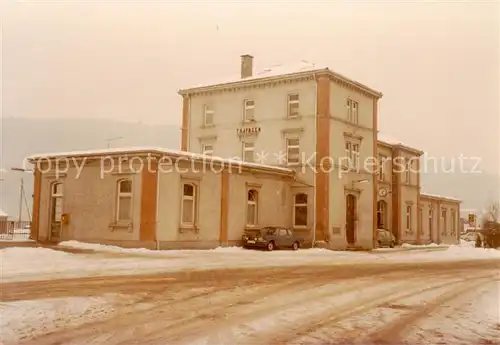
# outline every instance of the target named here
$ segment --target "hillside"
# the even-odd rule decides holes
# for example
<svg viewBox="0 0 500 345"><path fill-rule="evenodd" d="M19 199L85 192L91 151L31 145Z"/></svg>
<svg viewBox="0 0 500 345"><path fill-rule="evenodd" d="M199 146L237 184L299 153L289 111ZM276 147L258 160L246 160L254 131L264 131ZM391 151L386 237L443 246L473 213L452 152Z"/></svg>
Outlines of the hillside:
<svg viewBox="0 0 500 345"><path fill-rule="evenodd" d="M107 146L106 139L118 137L124 138L111 143L112 147L141 146L157 146L178 149L179 145L180 132L179 127L166 125L150 125L138 123L131 123L108 120L27 119L13 118L6 118L1 120L1 147L0 166L6 169L21 166L25 157L37 153L103 148ZM422 192L450 196L464 200L462 209L476 208L481 209L491 200L500 198L500 182L498 176L486 174L434 173L422 174ZM11 217L16 218L18 214L19 190L21 172L9 172L2 174L4 180L0 184L1 197L0 202L0 208L7 212ZM24 174L27 196L31 197L32 193L33 179L31 174ZM23 214L23 218L28 219L27 214Z"/></svg>

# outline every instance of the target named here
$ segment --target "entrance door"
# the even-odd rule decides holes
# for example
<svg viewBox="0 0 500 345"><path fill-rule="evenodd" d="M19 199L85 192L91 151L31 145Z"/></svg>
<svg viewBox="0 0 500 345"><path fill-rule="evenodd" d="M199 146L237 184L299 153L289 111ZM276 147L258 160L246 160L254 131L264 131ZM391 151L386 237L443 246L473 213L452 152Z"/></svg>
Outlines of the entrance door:
<svg viewBox="0 0 500 345"><path fill-rule="evenodd" d="M355 244L355 230L356 208L356 196L351 194L346 195L346 237L348 244Z"/></svg>
<svg viewBox="0 0 500 345"><path fill-rule="evenodd" d="M51 190L50 215L50 230L49 237L50 241L59 241L61 236L61 229L62 225L61 221L63 200L63 187L62 183L53 183Z"/></svg>

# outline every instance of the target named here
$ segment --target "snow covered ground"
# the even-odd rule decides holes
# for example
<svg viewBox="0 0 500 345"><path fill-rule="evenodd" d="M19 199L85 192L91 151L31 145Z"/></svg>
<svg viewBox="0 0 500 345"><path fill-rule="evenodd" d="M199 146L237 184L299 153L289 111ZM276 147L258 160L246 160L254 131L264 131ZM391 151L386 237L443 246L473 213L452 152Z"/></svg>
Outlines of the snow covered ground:
<svg viewBox="0 0 500 345"><path fill-rule="evenodd" d="M469 243L449 247L444 250L429 251L385 252L355 252L333 251L322 249L302 249L298 251L279 251L269 252L246 250L239 247L218 248L213 250L181 250L159 251L143 249L126 249L117 247L68 241L59 246L95 250L99 254L75 254L43 248L29 248L13 247L0 250L1 272L3 282L31 280L117 275L145 274L157 272L166 272L190 269L203 269L253 267L264 267L313 265L325 265L371 263L375 261L388 263L405 262L451 261L455 260L500 258L500 251L492 249L475 248Z"/></svg>
<svg viewBox="0 0 500 345"><path fill-rule="evenodd" d="M367 343L380 339L398 340L400 336L420 344L470 344L474 343L495 344L492 340L500 338L499 303L499 277L492 278L491 267L479 273L474 262L469 268L454 264L458 260L500 259L500 250L474 248L471 242L430 251L424 245L423 250L358 252L337 252L321 249L267 252L246 250L239 248L220 248L204 251L187 250L157 251L142 249L130 249L66 241L62 246L93 250L97 252L75 254L43 248L8 248L0 250L1 274L3 286L0 308L0 343L9 345L24 341L28 344L45 345L123 344L133 340L146 344L159 344L167 338L170 344L266 344L272 341L283 344L325 344L335 339L353 343L357 340ZM171 285L164 280L128 278L123 275L178 271L187 269L200 270L246 267L278 267L286 271L262 275L261 269L249 270L243 277L205 275L206 279L191 275ZM447 262L440 271L392 271L386 263ZM97 282L42 282L33 280L86 277L85 276L122 276L123 281L114 282L106 277ZM381 263L378 273L369 273L364 263ZM307 266L299 275L295 266Z"/></svg>

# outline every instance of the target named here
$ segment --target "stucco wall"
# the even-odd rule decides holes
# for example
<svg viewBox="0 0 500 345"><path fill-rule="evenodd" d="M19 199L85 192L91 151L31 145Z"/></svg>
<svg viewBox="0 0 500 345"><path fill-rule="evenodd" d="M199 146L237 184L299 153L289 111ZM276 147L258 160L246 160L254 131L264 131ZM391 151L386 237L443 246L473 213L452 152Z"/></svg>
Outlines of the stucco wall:
<svg viewBox="0 0 500 345"><path fill-rule="evenodd" d="M172 170L166 167L160 169L159 178L158 199L157 235L162 248L177 247L192 247L203 246L210 247L217 246L219 242L221 185L220 174L213 172L208 168L203 169L202 165L196 165L192 170L190 164L180 165L180 172ZM181 227L181 211L183 183L190 183L196 186L196 225L195 229ZM174 240L181 243L173 244Z"/></svg>
<svg viewBox="0 0 500 345"><path fill-rule="evenodd" d="M445 244L459 244L460 222L460 217L459 213L460 207L460 203L449 199L434 197L430 197L423 194L421 196L421 203L424 213L427 217L423 224L424 239L434 243ZM432 221L433 227L431 232L429 228L428 211L431 207L433 210L433 219ZM442 213L444 208L446 211L446 228ZM455 233L452 232L452 222L455 221ZM455 213L454 220L452 217L452 209Z"/></svg>
<svg viewBox="0 0 500 345"><path fill-rule="evenodd" d="M258 193L258 222L257 227L262 226L281 226L292 227L292 195L290 187L290 182L285 182L277 178L269 177L258 177L243 173L245 174L231 174L229 177L229 198L228 241L240 241L246 227L247 211L247 191L254 188Z"/></svg>
<svg viewBox="0 0 500 345"><path fill-rule="evenodd" d="M334 163L334 169L330 176L330 222L329 227L332 247L340 249L347 247L346 228L346 198L349 193L357 197L357 219L355 223L356 233L356 246L367 248L373 248L373 216L375 211L373 207L373 181L372 168L374 147L373 146L373 100L353 90L345 88L331 81L330 88L330 154ZM344 165L346 156L345 145L346 139L360 144L359 171L355 172L347 172ZM359 103L358 115L358 124L354 124L348 121L346 103L348 97ZM367 180L361 183L356 181Z"/></svg>
<svg viewBox="0 0 500 345"><path fill-rule="evenodd" d="M139 239L141 184L141 174L132 172L124 174L109 173L101 175L102 169L99 161L86 163L80 174L77 174L77 168L72 167L67 171L66 176L56 179L55 175L49 172L42 175L41 188L39 240L49 240L51 184L57 181L63 183L64 189L62 212L69 215L69 223L62 226L61 240L73 239L89 242L122 241L135 241ZM133 218L131 228L119 228L111 226L115 222L116 212L117 182L124 178L132 179L133 197ZM135 165L135 171L139 171L139 167Z"/></svg>

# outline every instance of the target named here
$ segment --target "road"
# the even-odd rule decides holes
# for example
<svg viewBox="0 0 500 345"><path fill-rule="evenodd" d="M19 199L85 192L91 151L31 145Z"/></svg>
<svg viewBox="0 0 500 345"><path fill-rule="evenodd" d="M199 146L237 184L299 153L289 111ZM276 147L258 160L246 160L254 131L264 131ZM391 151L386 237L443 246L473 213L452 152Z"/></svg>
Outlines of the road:
<svg viewBox="0 0 500 345"><path fill-rule="evenodd" d="M432 263L321 266L203 271L188 271L175 273L135 276L101 277L8 283L1 285L1 302L8 302L80 296L100 296L106 294L118 294L123 297L123 303L117 303L109 315L82 324L66 325L30 339L24 339L21 344L52 345L60 344L71 345L96 344L117 345L248 344L473 344L500 344L500 321L497 314L486 315L486 308L499 299L499 260L489 261L440 262Z"/></svg>

